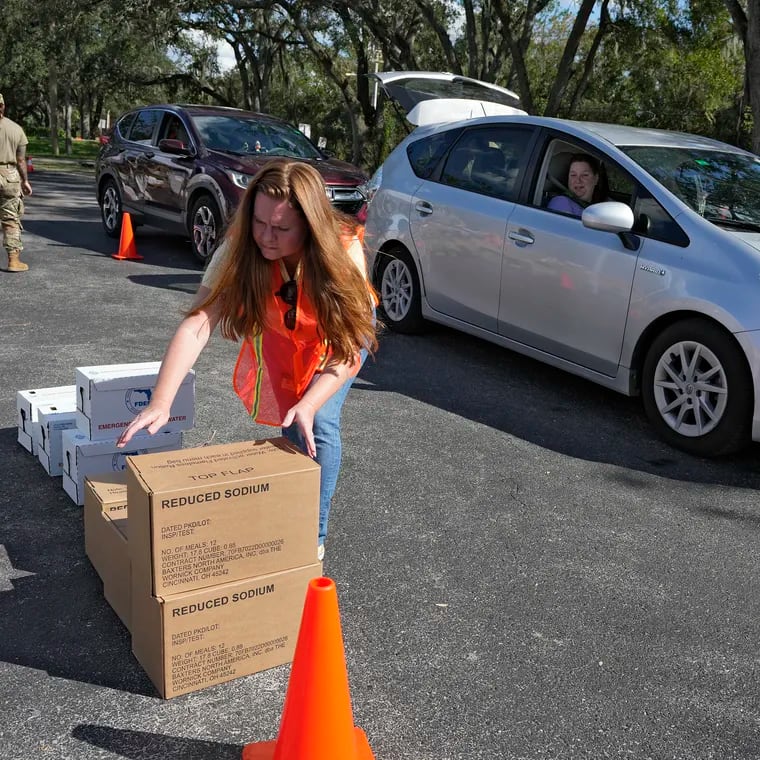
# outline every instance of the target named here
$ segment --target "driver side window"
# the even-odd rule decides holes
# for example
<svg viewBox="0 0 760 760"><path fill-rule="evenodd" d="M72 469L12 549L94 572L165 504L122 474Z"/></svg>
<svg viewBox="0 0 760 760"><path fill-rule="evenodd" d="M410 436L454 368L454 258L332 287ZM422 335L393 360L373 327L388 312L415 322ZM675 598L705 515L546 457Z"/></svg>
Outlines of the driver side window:
<svg viewBox="0 0 760 760"><path fill-rule="evenodd" d="M170 139L179 140L186 148L189 144L189 138L186 130L183 124L179 118L172 114L167 114L158 139Z"/></svg>
<svg viewBox="0 0 760 760"><path fill-rule="evenodd" d="M593 148L577 143L556 139L548 146L541 173L533 203L549 210L580 217L584 208L591 204L606 201L618 201L632 206L635 183L631 177L620 167L608 158L596 152Z"/></svg>

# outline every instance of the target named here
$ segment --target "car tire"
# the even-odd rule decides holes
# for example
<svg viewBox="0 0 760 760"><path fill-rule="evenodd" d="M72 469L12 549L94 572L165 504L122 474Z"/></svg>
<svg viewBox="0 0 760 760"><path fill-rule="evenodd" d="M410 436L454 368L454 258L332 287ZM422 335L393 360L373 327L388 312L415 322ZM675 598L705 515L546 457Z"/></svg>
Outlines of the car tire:
<svg viewBox="0 0 760 760"><path fill-rule="evenodd" d="M642 377L642 399L645 413L660 437L673 446L694 455L705 457L715 457L738 451L750 442L751 424L754 402L752 378L744 356L734 337L716 324L703 319L691 319L676 323L665 329L653 342L644 361Z"/></svg>
<svg viewBox="0 0 760 760"><path fill-rule="evenodd" d="M101 217L104 230L107 235L112 238L120 238L123 214L121 194L115 181L109 178L103 184L100 196L100 203Z"/></svg>
<svg viewBox="0 0 760 760"><path fill-rule="evenodd" d="M416 268L410 255L405 249L397 248L380 254L381 258L377 275L377 282L383 323L397 332L411 334L421 332L425 323L421 314L421 290Z"/></svg>
<svg viewBox="0 0 760 760"><path fill-rule="evenodd" d="M212 256L222 238L223 228L222 216L218 205L211 195L202 194L193 202L188 220L188 225L193 253L197 261L205 266Z"/></svg>

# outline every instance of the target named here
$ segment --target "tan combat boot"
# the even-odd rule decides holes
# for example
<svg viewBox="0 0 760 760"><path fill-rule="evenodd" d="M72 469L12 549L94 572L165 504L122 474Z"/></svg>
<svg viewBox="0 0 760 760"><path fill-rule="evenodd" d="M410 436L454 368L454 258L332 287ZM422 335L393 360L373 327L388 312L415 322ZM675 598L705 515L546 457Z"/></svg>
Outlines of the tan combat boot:
<svg viewBox="0 0 760 760"><path fill-rule="evenodd" d="M7 272L20 272L27 271L29 268L27 264L20 261L20 252L17 250L8 251L8 263Z"/></svg>

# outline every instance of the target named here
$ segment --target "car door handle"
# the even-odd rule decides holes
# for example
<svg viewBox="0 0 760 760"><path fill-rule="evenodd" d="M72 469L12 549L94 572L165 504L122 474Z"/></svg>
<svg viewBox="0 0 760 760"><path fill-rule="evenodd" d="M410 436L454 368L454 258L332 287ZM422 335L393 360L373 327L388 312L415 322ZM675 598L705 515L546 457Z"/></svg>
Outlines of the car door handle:
<svg viewBox="0 0 760 760"><path fill-rule="evenodd" d="M532 244L536 241L533 236L529 231L522 229L514 231L508 232L508 237L512 240L519 244L528 245Z"/></svg>
<svg viewBox="0 0 760 760"><path fill-rule="evenodd" d="M433 213L433 208L431 204L425 201L418 201L415 206L415 210L420 214L425 216L429 215Z"/></svg>

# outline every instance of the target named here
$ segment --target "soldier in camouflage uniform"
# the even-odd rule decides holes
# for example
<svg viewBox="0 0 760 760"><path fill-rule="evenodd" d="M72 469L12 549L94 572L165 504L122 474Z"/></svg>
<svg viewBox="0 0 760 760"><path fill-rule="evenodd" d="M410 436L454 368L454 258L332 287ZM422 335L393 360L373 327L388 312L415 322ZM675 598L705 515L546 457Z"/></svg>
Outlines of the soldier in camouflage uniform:
<svg viewBox="0 0 760 760"><path fill-rule="evenodd" d="M22 128L11 120L5 117L4 95L0 94L0 222L3 234L3 243L8 255L8 264L5 271L12 272L22 272L28 270L28 265L20 261L20 254L23 248L21 238L21 219L24 211L23 196L32 194L32 189L27 177L26 150L28 140Z"/></svg>

